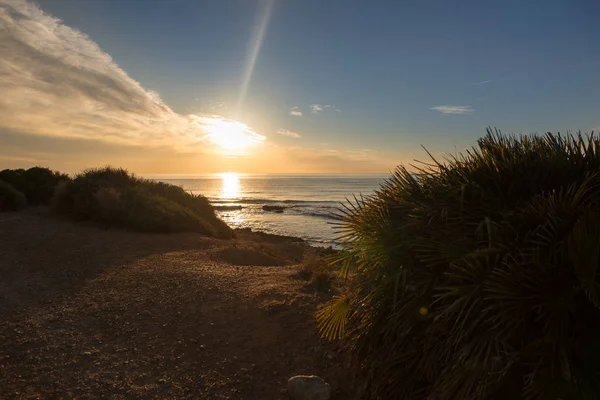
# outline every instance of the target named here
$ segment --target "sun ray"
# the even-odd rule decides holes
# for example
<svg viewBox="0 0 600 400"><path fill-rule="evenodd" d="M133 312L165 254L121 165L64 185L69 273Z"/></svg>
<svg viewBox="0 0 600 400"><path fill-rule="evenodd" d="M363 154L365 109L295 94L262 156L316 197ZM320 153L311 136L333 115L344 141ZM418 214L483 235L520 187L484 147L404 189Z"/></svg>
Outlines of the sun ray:
<svg viewBox="0 0 600 400"><path fill-rule="evenodd" d="M248 88L253 72L254 68L269 22L274 2L274 0L263 0L262 5L262 18L261 18L250 46L250 51L243 78L239 97L236 109L236 118L238 116L247 93Z"/></svg>

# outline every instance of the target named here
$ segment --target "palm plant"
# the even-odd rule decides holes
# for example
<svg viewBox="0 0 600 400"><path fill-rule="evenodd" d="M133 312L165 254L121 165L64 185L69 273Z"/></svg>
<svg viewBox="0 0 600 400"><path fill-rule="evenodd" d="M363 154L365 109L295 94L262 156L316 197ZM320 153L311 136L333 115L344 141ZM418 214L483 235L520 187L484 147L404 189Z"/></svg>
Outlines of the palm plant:
<svg viewBox="0 0 600 400"><path fill-rule="evenodd" d="M509 137L488 129L487 135L465 153L420 166L416 174L400 166L373 196L354 200L339 217L343 251L335 260L350 283L346 293L330 301L318 313L321 332L330 339L344 337L366 382L363 392L365 398L386 399L595 399L600 397L600 284L597 276L600 263L600 140L592 134Z"/></svg>

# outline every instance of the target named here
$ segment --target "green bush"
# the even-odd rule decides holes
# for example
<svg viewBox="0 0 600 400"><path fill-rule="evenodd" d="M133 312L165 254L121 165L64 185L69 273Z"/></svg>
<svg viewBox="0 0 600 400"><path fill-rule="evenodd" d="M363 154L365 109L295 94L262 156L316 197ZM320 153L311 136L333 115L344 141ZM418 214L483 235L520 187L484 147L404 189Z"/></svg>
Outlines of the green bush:
<svg viewBox="0 0 600 400"><path fill-rule="evenodd" d="M117 227L147 232L196 232L219 237L231 237L234 233L225 223L216 216L210 204L203 196L190 194L177 186L136 178L125 170L107 167L107 168L86 170L71 181L65 182L58 187L53 202L53 208L63 214L82 220L91 220L110 227Z"/></svg>
<svg viewBox="0 0 600 400"><path fill-rule="evenodd" d="M478 141L478 147L423 168L415 174L400 166L374 195L347 206L340 221L344 249L337 260L352 289L331 301L317 313L321 330L328 338L344 337L365 379L364 398L380 399L600 399L600 282L597 276L600 264L600 140L593 136L556 135L509 137L488 130L488 135Z"/></svg>
<svg viewBox="0 0 600 400"><path fill-rule="evenodd" d="M0 171L0 179L10 184L16 189L22 192L27 199L28 204L35 205L48 204L53 196L55 189L60 182L69 180L69 176L46 168L38 167L34 167L27 170L22 169L10 170L7 169Z"/></svg>
<svg viewBox="0 0 600 400"><path fill-rule="evenodd" d="M21 192L17 190L10 184L6 182L0 180L0 212L11 211L18 211L25 207L27 203L25 196Z"/></svg>

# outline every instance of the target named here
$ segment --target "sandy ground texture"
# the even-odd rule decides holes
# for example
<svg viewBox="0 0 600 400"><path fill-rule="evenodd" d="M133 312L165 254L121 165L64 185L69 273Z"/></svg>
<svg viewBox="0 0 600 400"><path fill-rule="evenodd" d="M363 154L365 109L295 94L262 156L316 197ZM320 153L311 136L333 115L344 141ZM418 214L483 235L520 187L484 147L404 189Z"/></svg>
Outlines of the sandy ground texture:
<svg viewBox="0 0 600 400"><path fill-rule="evenodd" d="M119 399L125 398L258 399L288 399L284 389L287 378L297 374L318 374L336 388L335 399L345 399L343 363L335 348L319 339L314 318L315 307L325 298L296 276L305 246L254 234L240 234L238 240L226 241L189 234L155 235L103 229L56 219L38 212L0 214L0 398L96 398Z"/></svg>

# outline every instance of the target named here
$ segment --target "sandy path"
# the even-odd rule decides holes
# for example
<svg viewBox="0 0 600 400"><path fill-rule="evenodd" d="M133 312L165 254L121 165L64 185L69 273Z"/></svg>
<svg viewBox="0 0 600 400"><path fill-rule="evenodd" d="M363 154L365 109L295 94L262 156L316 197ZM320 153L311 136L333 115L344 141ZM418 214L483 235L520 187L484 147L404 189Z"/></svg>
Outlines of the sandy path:
<svg viewBox="0 0 600 400"><path fill-rule="evenodd" d="M23 214L0 214L0 317L3 322L0 327L0 398L180 398L227 399L286 399L282 389L287 378L300 373L320 374L336 387L340 384L340 361L336 352L318 339L313 314L315 306L322 299L295 277L297 266L231 265L223 259L239 264L278 264L272 257L245 248L261 247L247 240L230 242L206 238L194 234L150 235L98 229L27 213ZM336 398L345 398L341 392Z"/></svg>

